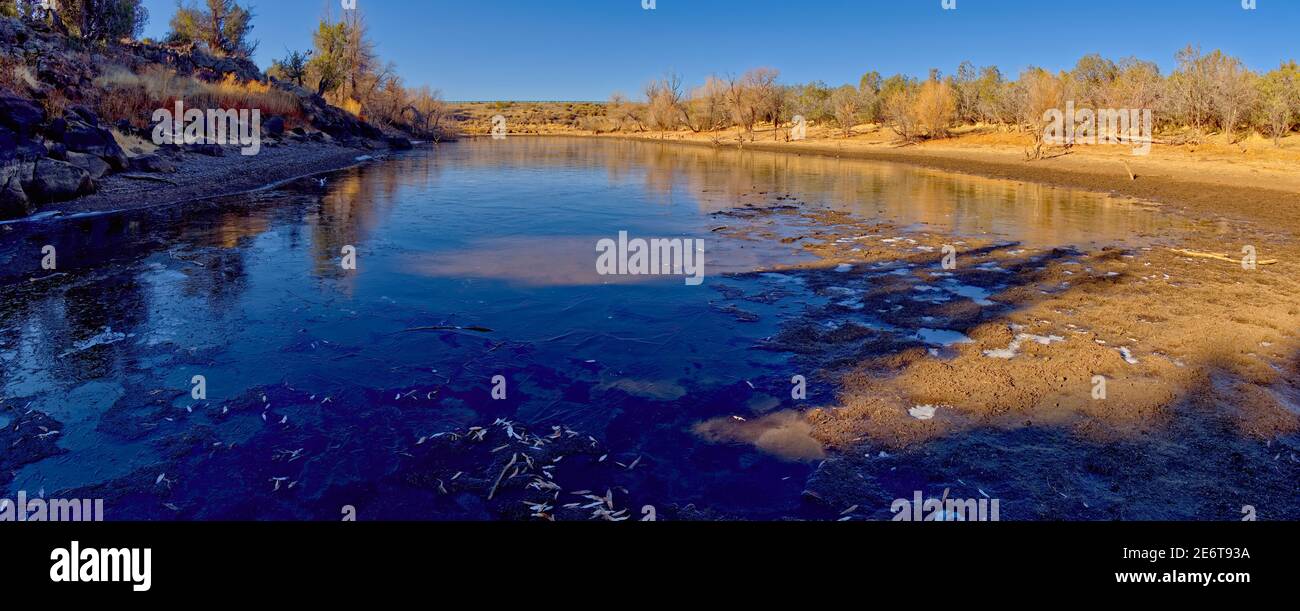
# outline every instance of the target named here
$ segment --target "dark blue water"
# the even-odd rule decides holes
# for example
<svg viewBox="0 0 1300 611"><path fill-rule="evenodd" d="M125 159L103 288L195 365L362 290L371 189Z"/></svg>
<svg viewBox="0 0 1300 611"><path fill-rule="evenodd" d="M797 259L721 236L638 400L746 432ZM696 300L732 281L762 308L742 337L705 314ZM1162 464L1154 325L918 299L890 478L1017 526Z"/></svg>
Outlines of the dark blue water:
<svg viewBox="0 0 1300 611"><path fill-rule="evenodd" d="M833 401L834 385L814 385L804 403L790 398L790 355L762 347L786 319L818 300L782 274L752 273L808 259L797 244L725 236L718 226L754 222L712 214L748 204L838 208L904 225L937 225L956 234L996 234L1027 243L1056 244L1084 235L1099 239L1145 226L1142 213L1080 204L1081 195L871 164L567 139L515 139L450 144L331 176L324 188L311 183L196 206L11 225L0 235L4 280L0 320L0 426L43 414L59 425L25 429L0 479L5 491L106 497L108 519L338 519L340 505L354 505L364 518L498 518L476 495L440 493L419 481L433 459L413 460L425 437L508 419L541 433L563 425L599 443L607 459L574 469L572 478L625 489L637 504L693 505L722 515L759 518L799 514L802 485L816 461L744 446L703 442L691 429L717 416L753 417ZM705 285L688 287L681 277L641 278L600 276L595 272L596 242L622 231L637 237L705 239ZM799 231L780 217L760 221L770 239ZM56 246L58 270L40 270L41 247ZM725 294L768 295L743 301L743 313L721 305ZM341 267L344 247L358 251L356 270ZM194 375L206 379L206 399L192 398ZM504 378L505 399L493 398L495 376Z"/></svg>

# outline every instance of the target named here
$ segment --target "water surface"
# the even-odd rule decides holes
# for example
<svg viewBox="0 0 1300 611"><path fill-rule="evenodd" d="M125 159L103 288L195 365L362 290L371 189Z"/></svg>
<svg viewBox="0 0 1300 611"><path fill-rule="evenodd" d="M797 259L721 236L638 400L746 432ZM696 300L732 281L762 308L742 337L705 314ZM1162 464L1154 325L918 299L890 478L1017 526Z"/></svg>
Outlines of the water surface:
<svg viewBox="0 0 1300 611"><path fill-rule="evenodd" d="M323 188L308 184L198 206L11 225L1 235L0 424L36 410L58 421L58 454L15 468L6 490L113 492L109 518L335 519L342 503L365 506L371 518L490 518L483 508L406 489L390 477L403 470L403 451L422 436L507 418L541 428L562 424L598 438L625 464L641 457L641 467L624 478L648 502L698 505L727 515L760 518L801 513L800 491L813 464L806 437L791 442L799 452L704 441L693 430L698 423L719 416L755 417L834 402L833 384L812 384L807 402L790 399L791 355L763 347L784 321L820 299L787 273L755 273L813 259L796 243L728 238L718 227L748 221L718 213L748 206L841 210L916 231L1002 239L1035 248L1138 239L1161 223L1153 211L1107 198L1046 187L944 174L879 163L609 141L516 138L447 144L334 175ZM706 244L706 284L687 287L680 278L629 278L596 275L596 241L622 231L638 237L702 238ZM962 341L938 329L890 329L923 344ZM57 247L58 272L40 269L41 247ZM986 303L981 288L955 287L952 296ZM346 245L359 252L356 271L339 265ZM288 495L271 482L289 472L299 485ZM206 401L190 397L194 375L206 379ZM506 378L506 398L492 399L494 376ZM289 467L274 454L281 450L306 452ZM800 227L767 218L778 236Z"/></svg>

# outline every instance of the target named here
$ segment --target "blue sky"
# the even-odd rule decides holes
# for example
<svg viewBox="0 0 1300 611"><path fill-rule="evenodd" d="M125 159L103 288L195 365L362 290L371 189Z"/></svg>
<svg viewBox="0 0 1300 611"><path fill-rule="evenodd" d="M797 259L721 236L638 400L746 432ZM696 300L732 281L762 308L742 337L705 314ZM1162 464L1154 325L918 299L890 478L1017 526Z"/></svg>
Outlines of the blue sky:
<svg viewBox="0 0 1300 611"><path fill-rule="evenodd" d="M408 85L426 84L442 90L448 100L604 100L615 90L636 96L646 81L673 70L692 85L712 74L738 74L754 66L779 68L784 82L822 80L832 84L855 83L866 70L923 75L934 66L950 74L962 60L997 65L1010 74L1032 64L1052 69L1069 68L1079 56L1096 51L1113 58L1132 55L1158 62L1167 73L1176 50L1190 43L1235 54L1255 69L1271 69L1284 59L1300 59L1300 0L1256 0L1256 10L1243 10L1241 0L956 0L956 10L943 10L938 0L655 0L655 10L642 10L642 0L356 0L367 19L379 53L396 64ZM289 48L308 49L312 28L328 7L338 14L341 0L250 0L256 12L255 34L262 44L256 59L263 68ZM176 0L144 0L152 15L145 35L162 37Z"/></svg>

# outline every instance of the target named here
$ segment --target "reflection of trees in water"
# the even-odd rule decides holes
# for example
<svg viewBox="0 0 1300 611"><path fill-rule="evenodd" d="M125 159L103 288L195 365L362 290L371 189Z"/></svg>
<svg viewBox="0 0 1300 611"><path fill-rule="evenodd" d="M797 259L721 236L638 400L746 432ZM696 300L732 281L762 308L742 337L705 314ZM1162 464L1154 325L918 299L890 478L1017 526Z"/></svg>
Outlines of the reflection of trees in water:
<svg viewBox="0 0 1300 611"><path fill-rule="evenodd" d="M516 167L603 168L612 184L630 184L638 180L655 200L667 202L675 189L693 198L702 212L710 213L748 204L759 206L780 203L779 197L788 195L802 202L828 206L870 217L882 217L900 224L929 223L939 230L965 232L1004 231L1012 238L1049 245L1116 237L1155 229L1155 215L1134 206L1118 205L1102 196L1039 185L952 174L895 164L809 155L613 140L587 140L576 138L514 138L507 141L461 143L460 160L472 167Z"/></svg>
<svg viewBox="0 0 1300 611"><path fill-rule="evenodd" d="M435 184L442 169L439 163L440 151L435 148L422 155L413 155L386 163L371 166L331 178L328 193L322 198L318 211L307 218L312 228L311 254L314 272L320 276L341 280L351 279L355 274L340 267L343 246L354 246L361 250L364 242L370 238L399 205L403 189L409 187L420 188Z"/></svg>

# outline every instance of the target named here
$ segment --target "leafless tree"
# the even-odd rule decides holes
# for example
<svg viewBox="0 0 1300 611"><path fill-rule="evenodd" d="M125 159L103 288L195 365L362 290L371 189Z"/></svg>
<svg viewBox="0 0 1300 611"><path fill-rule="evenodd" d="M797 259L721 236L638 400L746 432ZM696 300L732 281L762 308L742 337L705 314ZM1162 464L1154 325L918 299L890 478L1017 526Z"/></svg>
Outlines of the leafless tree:
<svg viewBox="0 0 1300 611"><path fill-rule="evenodd" d="M1242 119L1249 115L1257 98L1255 82L1256 76L1245 67L1239 59L1226 56L1217 51L1208 57L1210 61L1209 73L1211 80L1210 100L1220 123L1221 130L1235 143L1237 128Z"/></svg>
<svg viewBox="0 0 1300 611"><path fill-rule="evenodd" d="M845 137L851 137L853 133L853 127L857 124L862 106L862 97L859 90L849 85L845 85L835 90L831 97L831 103L836 120L842 130Z"/></svg>

